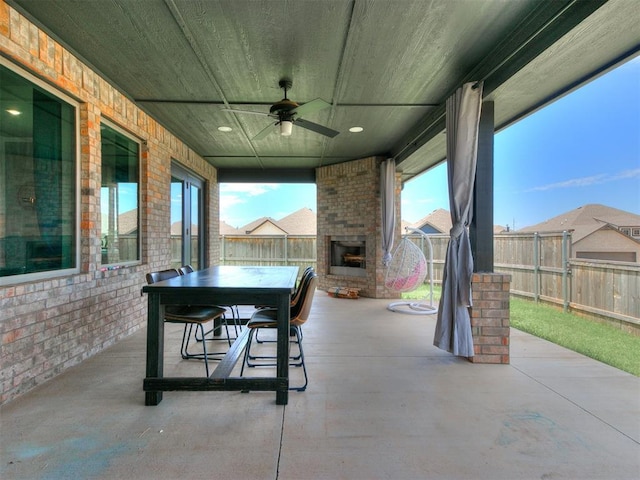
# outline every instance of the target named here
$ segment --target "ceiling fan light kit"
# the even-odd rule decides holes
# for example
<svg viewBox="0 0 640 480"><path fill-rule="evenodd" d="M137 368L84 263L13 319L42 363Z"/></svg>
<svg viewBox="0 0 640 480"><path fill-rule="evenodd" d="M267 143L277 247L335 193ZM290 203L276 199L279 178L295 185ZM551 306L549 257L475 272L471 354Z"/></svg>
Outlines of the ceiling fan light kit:
<svg viewBox="0 0 640 480"><path fill-rule="evenodd" d="M292 134L293 122L284 120L280 122L280 135L283 136L289 136Z"/></svg>
<svg viewBox="0 0 640 480"><path fill-rule="evenodd" d="M287 92L292 86L292 81L288 79L281 79L278 84L284 91L284 98L270 107L269 113L225 108L224 111L228 111L239 114L245 114L262 115L270 117L276 120L275 122L265 128L252 138L253 142L259 140L265 137L273 130L273 126L279 126L279 132L281 136L291 136L294 124L295 125L322 135L332 138L339 134L339 132L325 126L303 119L302 116L322 110L331 107L331 104L319 98L301 105L287 98Z"/></svg>

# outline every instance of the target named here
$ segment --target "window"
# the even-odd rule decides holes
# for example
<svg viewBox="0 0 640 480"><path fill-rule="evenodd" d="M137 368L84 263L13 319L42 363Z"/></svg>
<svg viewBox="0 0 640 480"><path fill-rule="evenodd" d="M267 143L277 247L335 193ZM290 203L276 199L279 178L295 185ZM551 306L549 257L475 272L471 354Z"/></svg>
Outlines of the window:
<svg viewBox="0 0 640 480"><path fill-rule="evenodd" d="M140 147L139 143L114 127L103 122L101 129L102 178L101 187L101 233L102 265L109 265L121 264L140 261L139 211L139 170L140 166L139 157Z"/></svg>
<svg viewBox="0 0 640 480"><path fill-rule="evenodd" d="M49 91L45 84L26 74L18 74L2 63L0 67L0 285L15 282L17 275L29 275L19 279L23 281L66 273L77 270L78 261L77 240L78 229L77 202L76 106Z"/></svg>
<svg viewBox="0 0 640 480"><path fill-rule="evenodd" d="M632 231L632 236L636 237L640 236L640 228L633 228Z"/></svg>
<svg viewBox="0 0 640 480"><path fill-rule="evenodd" d="M626 235L630 236L631 234L631 229L627 227L622 227L618 230L620 230L620 232Z"/></svg>

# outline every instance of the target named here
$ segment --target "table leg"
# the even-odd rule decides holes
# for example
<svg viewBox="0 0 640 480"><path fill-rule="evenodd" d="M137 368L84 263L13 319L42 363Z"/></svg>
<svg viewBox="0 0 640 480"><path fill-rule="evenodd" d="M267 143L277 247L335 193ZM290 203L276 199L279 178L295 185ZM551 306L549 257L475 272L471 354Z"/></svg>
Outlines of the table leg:
<svg viewBox="0 0 640 480"><path fill-rule="evenodd" d="M159 378L163 376L164 329L164 322L162 321L164 314L164 306L160 304L160 295L151 293L148 296L148 312L147 341L146 378ZM145 405L158 405L162 400L162 391L147 391L145 394Z"/></svg>
<svg viewBox="0 0 640 480"><path fill-rule="evenodd" d="M278 316L277 339L277 377L287 379L284 385L276 390L276 405L286 405L288 402L289 354L290 316L290 295L280 295L278 299Z"/></svg>

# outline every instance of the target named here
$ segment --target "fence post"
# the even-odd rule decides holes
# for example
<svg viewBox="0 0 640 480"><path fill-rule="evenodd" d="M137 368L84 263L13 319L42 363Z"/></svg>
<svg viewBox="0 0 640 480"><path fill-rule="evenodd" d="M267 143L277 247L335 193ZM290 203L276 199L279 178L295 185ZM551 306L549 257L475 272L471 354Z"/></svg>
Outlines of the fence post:
<svg viewBox="0 0 640 480"><path fill-rule="evenodd" d="M538 232L535 232L534 235L534 290L534 298L536 303L539 302L540 290L540 278L539 280L540 272L540 256L539 252L540 246L540 237Z"/></svg>
<svg viewBox="0 0 640 480"><path fill-rule="evenodd" d="M289 265L288 252L288 237L286 233L284 236L284 261L285 265Z"/></svg>
<svg viewBox="0 0 640 480"><path fill-rule="evenodd" d="M562 247L562 285L563 305L563 309L565 313L568 311L569 302L568 295L568 253L567 249L568 241L568 232L563 230Z"/></svg>

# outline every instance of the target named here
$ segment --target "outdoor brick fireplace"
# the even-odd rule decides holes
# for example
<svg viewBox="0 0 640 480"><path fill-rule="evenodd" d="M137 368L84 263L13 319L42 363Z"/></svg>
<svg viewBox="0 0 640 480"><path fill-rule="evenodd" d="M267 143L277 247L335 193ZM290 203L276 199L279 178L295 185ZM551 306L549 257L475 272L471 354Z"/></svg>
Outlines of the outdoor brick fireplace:
<svg viewBox="0 0 640 480"><path fill-rule="evenodd" d="M318 209L317 266L319 277L319 288L326 290L333 287L344 287L359 288L361 296L377 298L397 298L397 293L390 291L384 287L385 269L382 264L381 231L380 166L384 158L372 157L318 168L316 174ZM400 176L396 175L396 206L397 218L400 219ZM396 228L396 245L400 238L399 224Z"/></svg>
<svg viewBox="0 0 640 480"><path fill-rule="evenodd" d="M361 277L366 277L366 242L365 237L357 236L335 236L330 238L330 251L328 256L329 262L329 274L333 275L337 275Z"/></svg>

